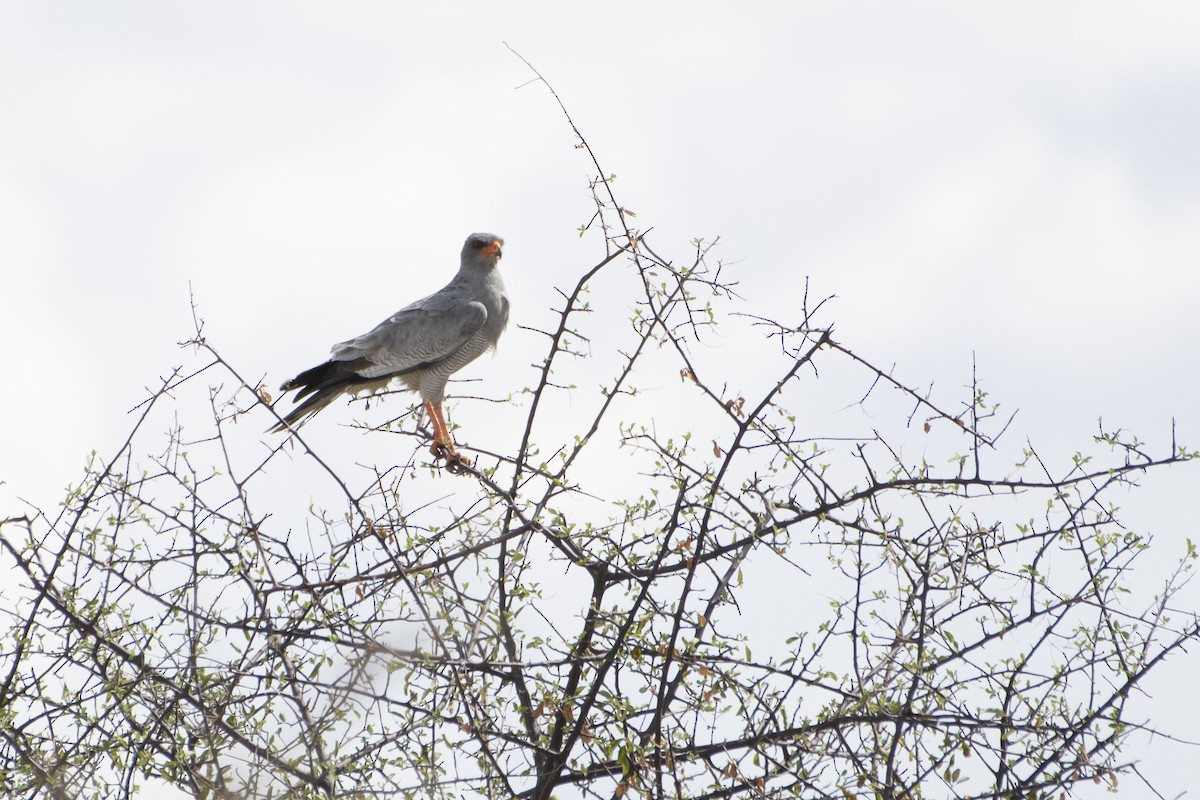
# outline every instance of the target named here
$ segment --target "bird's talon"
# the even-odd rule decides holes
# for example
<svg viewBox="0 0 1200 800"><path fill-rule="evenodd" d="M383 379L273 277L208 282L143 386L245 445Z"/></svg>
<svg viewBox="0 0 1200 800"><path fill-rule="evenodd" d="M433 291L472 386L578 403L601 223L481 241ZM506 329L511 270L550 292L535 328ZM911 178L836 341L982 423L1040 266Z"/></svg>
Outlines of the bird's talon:
<svg viewBox="0 0 1200 800"><path fill-rule="evenodd" d="M445 460L445 468L453 474L460 474L464 469L473 468L474 461L462 455L441 442L435 442L429 449L435 461Z"/></svg>
<svg viewBox="0 0 1200 800"><path fill-rule="evenodd" d="M473 467L474 461L467 458L456 452L447 457L446 469L452 474L460 474L464 471Z"/></svg>

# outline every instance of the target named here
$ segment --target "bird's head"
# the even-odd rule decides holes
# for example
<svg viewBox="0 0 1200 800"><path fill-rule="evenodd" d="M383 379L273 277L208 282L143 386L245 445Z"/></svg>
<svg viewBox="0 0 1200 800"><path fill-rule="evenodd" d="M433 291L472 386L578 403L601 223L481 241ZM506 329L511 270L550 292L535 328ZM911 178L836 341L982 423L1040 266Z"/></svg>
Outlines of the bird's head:
<svg viewBox="0 0 1200 800"><path fill-rule="evenodd" d="M502 249L505 241L498 236L488 233L473 233L466 240L462 253L464 263L469 260L474 261L481 261L493 266L502 256Z"/></svg>

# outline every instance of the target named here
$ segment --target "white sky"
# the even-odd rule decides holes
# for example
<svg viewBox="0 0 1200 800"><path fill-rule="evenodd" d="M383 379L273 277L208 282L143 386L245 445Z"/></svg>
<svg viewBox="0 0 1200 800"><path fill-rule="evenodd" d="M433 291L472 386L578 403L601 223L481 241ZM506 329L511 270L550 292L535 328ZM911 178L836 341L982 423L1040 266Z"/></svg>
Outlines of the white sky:
<svg viewBox="0 0 1200 800"><path fill-rule="evenodd" d="M787 318L806 275L819 295L835 293L839 338L916 383L962 384L974 352L992 396L1022 410L1017 426L1042 447L1066 453L1087 442L1100 415L1165 448L1172 416L1185 443L1200 443L1197 365L1200 330L1200 6L1192 2L844 3L324 3L288 2L7 3L0 6L0 332L5 363L0 424L0 511L18 511L16 496L52 508L92 448L108 454L122 441L144 388L184 357L175 345L190 335L189 283L213 341L238 367L275 385L410 300L443 285L467 232L488 229L508 239L504 265L517 323L533 324L596 252L574 229L590 215L586 164L548 93L536 85L503 40L530 59L555 85L641 223L655 226L658 247L683 255L692 236L719 237L753 310ZM1137 523L1171 544L1196 534L1177 498L1194 496L1195 469L1155 476L1127 504ZM496 358L471 367L474 375L521 385L528 358L511 332ZM1168 776L1174 751L1157 747L1146 760ZM1178 771L1165 790L1191 788ZM348 433L330 422L331 439Z"/></svg>

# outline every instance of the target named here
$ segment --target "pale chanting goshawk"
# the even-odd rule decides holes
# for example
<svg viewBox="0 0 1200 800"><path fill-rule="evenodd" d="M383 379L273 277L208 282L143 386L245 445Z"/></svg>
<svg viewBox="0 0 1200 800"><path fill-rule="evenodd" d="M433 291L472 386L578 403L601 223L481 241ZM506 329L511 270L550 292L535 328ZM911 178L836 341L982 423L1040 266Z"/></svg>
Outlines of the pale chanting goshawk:
<svg viewBox="0 0 1200 800"><path fill-rule="evenodd" d="M403 308L364 335L332 346L330 360L303 372L280 386L283 391L297 390L295 401L306 400L289 412L271 432L279 432L301 425L340 395L381 390L398 377L408 389L419 393L434 428L434 443L431 450L435 457L446 457L449 465L456 468L468 462L457 451L441 410L448 377L496 345L509 319L509 302L498 268L504 240L489 233L472 233L464 243L459 271L443 289Z"/></svg>

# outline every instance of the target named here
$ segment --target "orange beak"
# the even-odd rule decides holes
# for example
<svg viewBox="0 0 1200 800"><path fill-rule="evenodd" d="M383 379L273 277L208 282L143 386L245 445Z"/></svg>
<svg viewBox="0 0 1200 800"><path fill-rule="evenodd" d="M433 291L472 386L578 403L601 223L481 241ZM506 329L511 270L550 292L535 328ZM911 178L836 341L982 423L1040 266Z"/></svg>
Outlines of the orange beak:
<svg viewBox="0 0 1200 800"><path fill-rule="evenodd" d="M502 255L501 242L498 240L494 240L489 244L481 251L484 255L500 257Z"/></svg>

